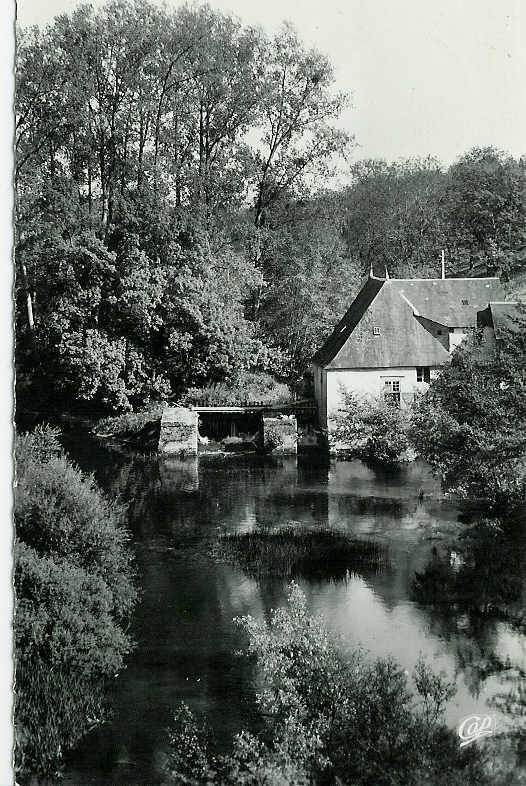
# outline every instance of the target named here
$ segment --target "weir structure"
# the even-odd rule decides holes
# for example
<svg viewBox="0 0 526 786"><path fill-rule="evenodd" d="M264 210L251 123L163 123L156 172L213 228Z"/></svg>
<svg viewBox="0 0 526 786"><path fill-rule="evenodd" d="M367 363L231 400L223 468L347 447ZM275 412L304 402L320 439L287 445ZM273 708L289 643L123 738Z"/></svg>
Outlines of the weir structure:
<svg viewBox="0 0 526 786"><path fill-rule="evenodd" d="M281 405L249 404L241 406L219 406L169 407L164 410L162 415L158 448L161 454L176 456L198 456L200 443L209 439L218 439L219 433L228 434L227 439L243 441L237 436L244 431L249 433L248 439L263 452L278 455L293 455L297 453L298 433L298 417L308 417L315 412L315 404L311 400ZM208 433L200 435L200 430Z"/></svg>

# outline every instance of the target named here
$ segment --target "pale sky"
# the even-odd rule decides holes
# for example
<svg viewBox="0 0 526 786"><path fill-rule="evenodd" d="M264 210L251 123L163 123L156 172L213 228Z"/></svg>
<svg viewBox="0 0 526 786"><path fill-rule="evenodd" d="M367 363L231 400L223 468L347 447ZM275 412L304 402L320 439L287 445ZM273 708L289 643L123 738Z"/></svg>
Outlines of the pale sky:
<svg viewBox="0 0 526 786"><path fill-rule="evenodd" d="M352 92L353 106L343 117L343 126L354 135L359 145L354 157L385 157L389 160L412 155L434 155L448 164L472 146L494 145L517 155L526 153L526 2L521 0L327 0L211 0L209 5L220 10L233 12L246 22L260 25L271 33L285 19L292 21L305 42L328 54L335 68L338 87ZM79 0L18 0L18 19L21 24L46 24L58 13L72 10ZM166 0L169 6L179 5L178 0ZM100 6L104 0L93 0L93 5Z"/></svg>

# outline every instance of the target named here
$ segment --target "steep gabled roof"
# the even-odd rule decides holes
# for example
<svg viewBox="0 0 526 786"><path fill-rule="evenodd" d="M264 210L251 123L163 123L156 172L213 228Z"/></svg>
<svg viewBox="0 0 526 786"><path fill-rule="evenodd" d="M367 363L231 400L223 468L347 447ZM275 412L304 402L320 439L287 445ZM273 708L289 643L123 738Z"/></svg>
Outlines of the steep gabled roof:
<svg viewBox="0 0 526 786"><path fill-rule="evenodd" d="M364 314L371 304L385 282L381 279L370 276L365 282L355 299L343 317L333 330L333 332L318 351L314 354L313 362L318 365L323 366L331 360L341 349Z"/></svg>
<svg viewBox="0 0 526 786"><path fill-rule="evenodd" d="M444 326L445 330L455 327L474 327L477 323L477 313L493 298L503 296L499 279L380 279L370 276L333 332L313 358L313 363L326 368L383 368L407 366L434 366L443 364L449 357L448 351L415 317L420 316Z"/></svg>

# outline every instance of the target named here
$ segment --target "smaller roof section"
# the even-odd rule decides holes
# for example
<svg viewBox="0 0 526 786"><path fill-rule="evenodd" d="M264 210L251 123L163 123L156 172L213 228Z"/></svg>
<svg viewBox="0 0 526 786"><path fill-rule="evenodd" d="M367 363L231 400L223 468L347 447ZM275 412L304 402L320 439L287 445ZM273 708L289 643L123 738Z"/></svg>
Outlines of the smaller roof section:
<svg viewBox="0 0 526 786"><path fill-rule="evenodd" d="M496 339L502 339L507 331L518 331L524 324L526 320L526 305L517 301L498 301L489 303L486 309L479 311L477 315L477 323L478 327L490 327L494 329Z"/></svg>
<svg viewBox="0 0 526 786"><path fill-rule="evenodd" d="M474 327L477 322L477 313L489 303L501 300L505 295L499 279L495 277L490 278L434 279L391 279L390 284L413 308L415 315L423 317L449 328L462 327Z"/></svg>

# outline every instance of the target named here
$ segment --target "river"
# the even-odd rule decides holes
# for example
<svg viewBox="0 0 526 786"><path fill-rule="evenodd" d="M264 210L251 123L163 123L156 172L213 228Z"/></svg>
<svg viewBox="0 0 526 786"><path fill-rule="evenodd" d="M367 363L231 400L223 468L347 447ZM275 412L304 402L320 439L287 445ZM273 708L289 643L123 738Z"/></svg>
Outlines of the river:
<svg viewBox="0 0 526 786"><path fill-rule="evenodd" d="M131 626L137 647L113 685L110 697L113 718L89 734L69 757L61 783L70 786L148 786L161 783L167 729L172 713L181 700L205 715L224 749L235 732L257 725L252 666L238 652L247 644L232 618L248 613L261 618L285 601L287 586L283 579L254 580L234 566L216 561L210 547L221 534L286 523L342 529L360 537L376 540L385 547L387 559L381 568L366 575L350 574L342 581L300 581L312 611L323 614L329 627L351 645L361 645L373 655L393 655L410 672L421 653L435 670L444 670L456 683L458 692L447 708L446 721L454 727L465 714L492 712L501 728L514 722L501 700L516 691L526 668L526 638L506 613L493 614L481 613L476 596L492 584L484 580L482 591L467 571L469 604L451 603L447 596L428 602L415 591L415 573L432 575L437 564L451 575L466 568L466 556L451 545L464 525L459 522L460 508L444 496L428 468L419 461L400 471L373 471L359 462L330 461L320 456L276 459L252 456L204 457L194 461L162 460L104 450L87 440L68 441L66 447L81 468L92 472L108 494L120 497L129 507L129 524L136 556L141 596ZM520 566L526 553L523 536L512 545L513 559L519 554ZM500 564L493 545L486 555L488 565ZM506 553L500 562L511 564Z"/></svg>

